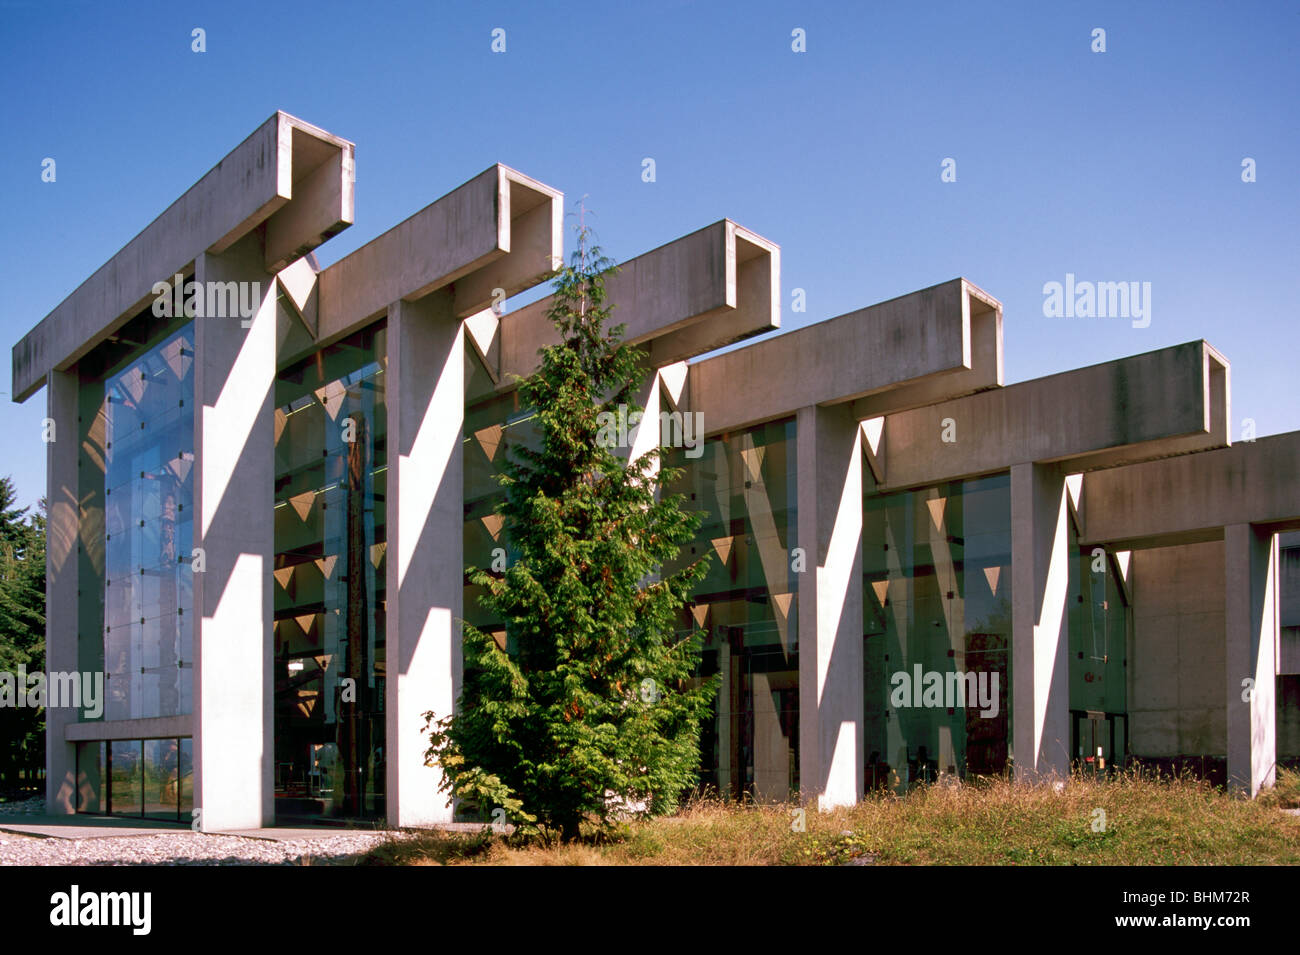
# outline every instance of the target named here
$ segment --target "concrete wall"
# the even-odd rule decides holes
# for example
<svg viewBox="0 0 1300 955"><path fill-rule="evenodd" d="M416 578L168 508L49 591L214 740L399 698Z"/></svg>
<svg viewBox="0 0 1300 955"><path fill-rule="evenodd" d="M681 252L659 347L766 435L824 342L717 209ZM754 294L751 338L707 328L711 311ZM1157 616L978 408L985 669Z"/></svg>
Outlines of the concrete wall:
<svg viewBox="0 0 1300 955"><path fill-rule="evenodd" d="M1181 755L1227 756L1227 728L1224 701L1225 668L1224 549L1220 540L1134 551L1133 556L1133 640L1129 660L1130 750L1139 757L1169 757Z"/></svg>

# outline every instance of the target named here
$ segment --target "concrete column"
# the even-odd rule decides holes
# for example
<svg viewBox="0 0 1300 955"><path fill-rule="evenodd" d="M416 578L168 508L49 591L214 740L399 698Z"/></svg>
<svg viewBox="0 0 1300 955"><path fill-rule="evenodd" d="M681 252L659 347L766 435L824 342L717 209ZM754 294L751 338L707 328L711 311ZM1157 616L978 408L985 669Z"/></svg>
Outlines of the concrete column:
<svg viewBox="0 0 1300 955"><path fill-rule="evenodd" d="M1067 494L1062 469L1053 465L1019 464L1011 468L1012 567L1012 714L1014 767L1017 780L1064 779L1069 775L1068 650L1068 526Z"/></svg>
<svg viewBox="0 0 1300 955"><path fill-rule="evenodd" d="M463 510L464 329L452 312L451 296L440 291L417 302L397 301L388 310L386 390L388 437L387 506L388 510L386 779L388 825L405 826L451 821L453 810L447 794L439 793L440 770L424 765L428 744L424 715L431 710L439 719L450 715L460 690L462 666Z"/></svg>
<svg viewBox="0 0 1300 955"><path fill-rule="evenodd" d="M1228 788L1251 797L1275 783L1276 735L1275 683L1278 630L1278 546L1276 534L1244 523L1230 525L1224 528Z"/></svg>
<svg viewBox="0 0 1300 955"><path fill-rule="evenodd" d="M80 430L78 416L78 374L51 371L47 377L47 430L53 424L53 440L46 443L47 463L46 621L46 667L48 672L79 670L79 555L80 517L78 467ZM79 719L78 711L68 708L46 708L46 811L54 815L76 812L75 746L65 741L65 727Z"/></svg>
<svg viewBox="0 0 1300 955"><path fill-rule="evenodd" d="M800 697L800 787L804 802L815 800L818 810L855 803L864 790L863 712L862 483L862 452L859 426L848 405L827 408L811 406L800 409L797 416L798 546L806 556L806 569L798 576Z"/></svg>
<svg viewBox="0 0 1300 955"><path fill-rule="evenodd" d="M194 574L195 627L194 704L194 793L203 831L257 828L274 822L273 761L273 534L274 458L273 392L276 369L276 291L273 276L263 271L261 237L255 233L219 255L202 254L196 262L195 279L205 291L215 282L258 283L251 298L257 311L247 328L239 316L195 318L196 546L203 550L204 570Z"/></svg>

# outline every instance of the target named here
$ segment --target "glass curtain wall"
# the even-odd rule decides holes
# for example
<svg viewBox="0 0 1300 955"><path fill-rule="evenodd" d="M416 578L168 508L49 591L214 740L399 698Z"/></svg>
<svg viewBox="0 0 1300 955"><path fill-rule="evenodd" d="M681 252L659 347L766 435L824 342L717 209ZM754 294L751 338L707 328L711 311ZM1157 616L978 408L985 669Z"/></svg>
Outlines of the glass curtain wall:
<svg viewBox="0 0 1300 955"><path fill-rule="evenodd" d="M83 813L108 813L183 822L190 822L193 806L193 750L191 738L184 737L137 740L94 741L77 743L76 751L78 788L76 810Z"/></svg>
<svg viewBox="0 0 1300 955"><path fill-rule="evenodd" d="M191 714L193 703L193 598L194 324L153 335L157 326L136 322L133 334L157 340L105 372L101 400L90 394L83 415L99 400L97 415L103 432L88 424L82 451L83 475L102 467L103 489L82 488L88 502L103 501L102 604L94 605L94 621L102 623L102 641L82 644L80 667L91 672L102 668L105 680L102 720L147 719ZM192 740L173 738L86 741L76 744L77 811L187 820L193 803ZM99 572L95 553L90 564ZM90 628L89 609L82 611Z"/></svg>
<svg viewBox="0 0 1300 955"><path fill-rule="evenodd" d="M386 405L385 401L386 325L381 321L279 373L275 388L275 563L274 567L275 785L277 816L375 818L385 814Z"/></svg>
<svg viewBox="0 0 1300 955"><path fill-rule="evenodd" d="M1011 539L1009 475L1003 474L883 495L869 486L864 497L863 552L864 586L864 713L865 785L867 790L889 788L902 792L920 782L936 781L940 775L1001 774L1006 768L1011 746Z"/></svg>
<svg viewBox="0 0 1300 955"><path fill-rule="evenodd" d="M192 713L193 611L191 562L193 533L193 377L194 349L193 326L189 323L105 379L102 412L105 424L104 465L104 668L106 676L103 719L118 720L169 716Z"/></svg>
<svg viewBox="0 0 1300 955"><path fill-rule="evenodd" d="M665 490L685 497L685 507L702 515L702 523L683 561L712 555L707 576L697 585L682 621L683 633L697 627L705 631L700 676L723 675L712 713L702 728L701 785L728 798L778 802L794 798L798 791L799 690L797 581L793 550L797 545L797 490L796 425L793 417L707 440L701 449L668 449L665 465L684 469L683 477Z"/></svg>
<svg viewBox="0 0 1300 955"><path fill-rule="evenodd" d="M1069 706L1071 711L1072 755L1084 769L1098 772L1123 766L1127 752L1127 650L1130 613L1110 555L1100 548L1081 547L1071 521L1068 614L1070 646L1069 681Z"/></svg>

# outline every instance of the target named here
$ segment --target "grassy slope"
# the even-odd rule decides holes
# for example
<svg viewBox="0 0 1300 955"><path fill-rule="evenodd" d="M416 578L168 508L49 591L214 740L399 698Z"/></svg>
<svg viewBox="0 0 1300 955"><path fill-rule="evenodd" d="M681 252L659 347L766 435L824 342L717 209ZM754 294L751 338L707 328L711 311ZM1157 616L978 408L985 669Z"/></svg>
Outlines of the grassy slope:
<svg viewBox="0 0 1300 955"><path fill-rule="evenodd" d="M1240 864L1300 864L1300 816L1283 812L1281 807L1300 805L1300 775L1282 772L1277 790L1256 801L1236 799L1189 779L1159 780L1128 776L1102 783L1075 778L1060 793L1048 787L1015 786L999 779L974 785L924 788L905 797L875 796L854 807L805 814L805 831L797 831L795 806L740 806L700 801L672 818L629 823L615 838L565 846L514 843L499 836L422 832L379 847L367 860L372 864L699 865L841 864L855 857L881 864L1211 865ZM1105 827L1094 831L1099 809L1105 812Z"/></svg>

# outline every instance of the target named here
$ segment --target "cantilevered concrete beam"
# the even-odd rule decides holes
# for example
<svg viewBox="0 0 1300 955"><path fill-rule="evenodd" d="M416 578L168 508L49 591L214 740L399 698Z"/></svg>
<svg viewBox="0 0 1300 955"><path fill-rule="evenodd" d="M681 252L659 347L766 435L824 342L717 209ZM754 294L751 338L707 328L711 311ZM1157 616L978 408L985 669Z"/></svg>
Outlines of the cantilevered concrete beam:
<svg viewBox="0 0 1300 955"><path fill-rule="evenodd" d="M1300 528L1300 432L1289 432L1198 454L1147 462L1085 475L1083 482L1083 543L1104 545L1120 550L1222 539L1225 526L1246 523L1267 526L1276 533Z"/></svg>
<svg viewBox="0 0 1300 955"><path fill-rule="evenodd" d="M278 111L62 302L13 348L14 400L23 401L43 385L49 370L65 371L153 301L153 285L185 272L204 251L219 255L258 227L265 225L264 270L273 273L350 225L353 219L353 144L285 113Z"/></svg>
<svg viewBox="0 0 1300 955"><path fill-rule="evenodd" d="M854 417L862 419L997 387L1002 383L1002 307L996 300L960 278L692 364L688 375L687 398L691 408L704 414L705 429L714 435L788 414L794 408L852 402Z"/></svg>
<svg viewBox="0 0 1300 955"><path fill-rule="evenodd" d="M886 416L883 438L884 487L892 490L993 473L1019 463L1058 463L1073 473L1228 445L1228 362L1205 341L1196 341Z"/></svg>
<svg viewBox="0 0 1300 955"><path fill-rule="evenodd" d="M780 247L729 220L721 221L628 261L606 282L607 295L615 307L613 321L626 325L625 340L649 350L648 363L658 368L779 327L780 317ZM488 366L504 388L512 386L513 375L526 376L536 369L539 348L560 342L558 332L545 316L554 300L550 296L501 317L500 321L500 352Z"/></svg>
<svg viewBox="0 0 1300 955"><path fill-rule="evenodd" d="M537 284L553 273L562 253L563 194L502 165L495 165L316 275L317 334L314 340L305 328L296 331L281 346L280 365L288 364L371 323L397 301L416 301L439 289L449 288L453 297L453 317L463 318L479 313L497 301ZM312 293L309 277L298 275L294 300L306 301Z"/></svg>

